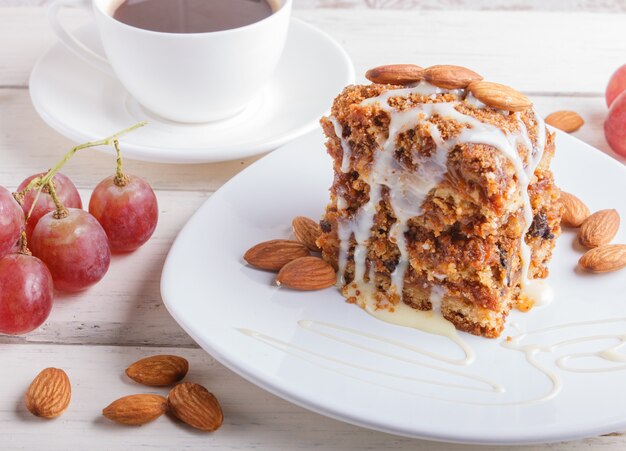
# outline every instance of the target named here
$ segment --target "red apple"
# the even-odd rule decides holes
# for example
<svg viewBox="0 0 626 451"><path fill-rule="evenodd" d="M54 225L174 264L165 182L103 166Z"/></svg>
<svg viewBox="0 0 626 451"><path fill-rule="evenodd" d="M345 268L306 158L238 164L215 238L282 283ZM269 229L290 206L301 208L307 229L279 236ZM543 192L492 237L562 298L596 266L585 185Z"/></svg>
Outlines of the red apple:
<svg viewBox="0 0 626 451"><path fill-rule="evenodd" d="M614 100L610 109L606 120L604 124L604 130L606 139L611 148L618 154L623 157L626 157L626 91L624 91Z"/></svg>
<svg viewBox="0 0 626 451"><path fill-rule="evenodd" d="M626 90L626 64L616 70L610 79L606 89L605 95L607 107L610 108L613 102L622 92Z"/></svg>

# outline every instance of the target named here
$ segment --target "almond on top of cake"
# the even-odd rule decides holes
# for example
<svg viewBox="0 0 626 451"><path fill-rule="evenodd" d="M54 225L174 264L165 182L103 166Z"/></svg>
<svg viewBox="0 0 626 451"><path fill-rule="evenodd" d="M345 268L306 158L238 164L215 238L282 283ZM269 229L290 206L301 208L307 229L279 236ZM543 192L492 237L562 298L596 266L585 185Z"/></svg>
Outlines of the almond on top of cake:
<svg viewBox="0 0 626 451"><path fill-rule="evenodd" d="M325 259L337 269L344 297L370 311L397 311L402 304L441 315L461 330L487 337L498 337L509 310L518 305L525 310L549 298L548 287L540 280L548 275L547 264L560 229L560 193L549 167L554 151L554 136L546 130L544 122L524 95L504 85L483 81L481 76L468 69L456 66L434 66L425 70L413 65L384 66L368 72L371 85L348 86L333 102L331 114L320 121L327 137L326 148L333 160L334 175L330 201L321 224L323 233L317 242Z"/></svg>

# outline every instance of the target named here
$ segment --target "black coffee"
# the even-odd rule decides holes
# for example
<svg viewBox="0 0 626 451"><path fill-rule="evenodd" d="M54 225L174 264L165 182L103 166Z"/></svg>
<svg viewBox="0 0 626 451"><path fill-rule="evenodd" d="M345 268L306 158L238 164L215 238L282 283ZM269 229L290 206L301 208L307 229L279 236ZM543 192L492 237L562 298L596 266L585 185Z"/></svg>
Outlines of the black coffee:
<svg viewBox="0 0 626 451"><path fill-rule="evenodd" d="M134 27L160 32L177 33L195 33L221 31L240 27L254 23L268 17L274 12L268 0L125 0L114 12L113 17L119 21Z"/></svg>

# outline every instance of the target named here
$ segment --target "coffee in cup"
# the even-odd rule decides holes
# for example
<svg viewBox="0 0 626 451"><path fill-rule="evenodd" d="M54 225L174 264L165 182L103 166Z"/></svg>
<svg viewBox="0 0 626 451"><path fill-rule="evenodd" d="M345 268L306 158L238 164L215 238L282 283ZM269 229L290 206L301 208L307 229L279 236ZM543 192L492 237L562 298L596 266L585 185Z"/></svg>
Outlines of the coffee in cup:
<svg viewBox="0 0 626 451"><path fill-rule="evenodd" d="M271 3L266 0L126 0L116 8L113 14L115 19L128 25L148 30L169 33L196 33L213 32L233 29L249 25L269 17L274 11Z"/></svg>

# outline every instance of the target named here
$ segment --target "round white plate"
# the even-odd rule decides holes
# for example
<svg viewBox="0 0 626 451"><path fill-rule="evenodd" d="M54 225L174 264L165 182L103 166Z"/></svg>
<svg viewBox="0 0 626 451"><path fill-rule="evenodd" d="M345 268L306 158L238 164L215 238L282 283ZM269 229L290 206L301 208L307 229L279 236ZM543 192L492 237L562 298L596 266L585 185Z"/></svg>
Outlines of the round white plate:
<svg viewBox="0 0 626 451"><path fill-rule="evenodd" d="M320 117L325 114L337 92L354 81L354 70L350 58L337 42L320 30L297 19L292 19L284 54L271 81L259 97L240 114L230 119L206 124L182 124L163 119L145 110L129 95L118 81L94 68L70 52L59 42L50 48L35 65L30 77L30 93L35 109L50 126L76 143L103 138L142 120L148 120L150 125L123 137L123 151L127 157L140 160L168 163L195 163L223 161L246 157L269 151L316 128ZM102 50L94 26L85 26L77 32L78 38L90 46Z"/></svg>
<svg viewBox="0 0 626 451"><path fill-rule="evenodd" d="M314 292L297 292L273 286L273 274L248 267L241 260L246 249L261 241L290 236L290 220L299 214L319 219L326 204L332 175L330 158L326 155L321 133L314 132L274 152L232 179L203 205L180 233L167 259L162 276L161 291L167 309L200 346L226 366L264 389L306 408L346 422L401 435L451 442L502 444L558 441L626 429L626 351L618 348L613 356L624 361L608 361L597 356L560 359L568 355L596 352L622 343L615 334L626 340L626 272L597 275L583 274L574 269L582 251L573 245L575 232L567 229L559 239L550 268L550 282L557 296L553 304L524 313L512 311L501 339L488 339L460 333L461 338L475 353L475 362L464 367L428 358L406 345L458 359L464 354L446 338L378 321L356 306L347 303L335 288ZM594 210L616 207L625 218L626 168L593 148L561 132L553 167L558 184L565 190L578 194ZM530 364L524 353L504 347L506 337L556 326L555 330L530 334L520 343L541 346L535 357L541 369ZM488 386L463 375L473 375L490 379L504 388L503 392L490 391ZM604 335L608 337L555 346L559 341ZM559 362L582 370L597 369L601 372L576 372L558 367ZM614 242L626 243L626 229L623 225ZM558 391L548 372L561 382Z"/></svg>

